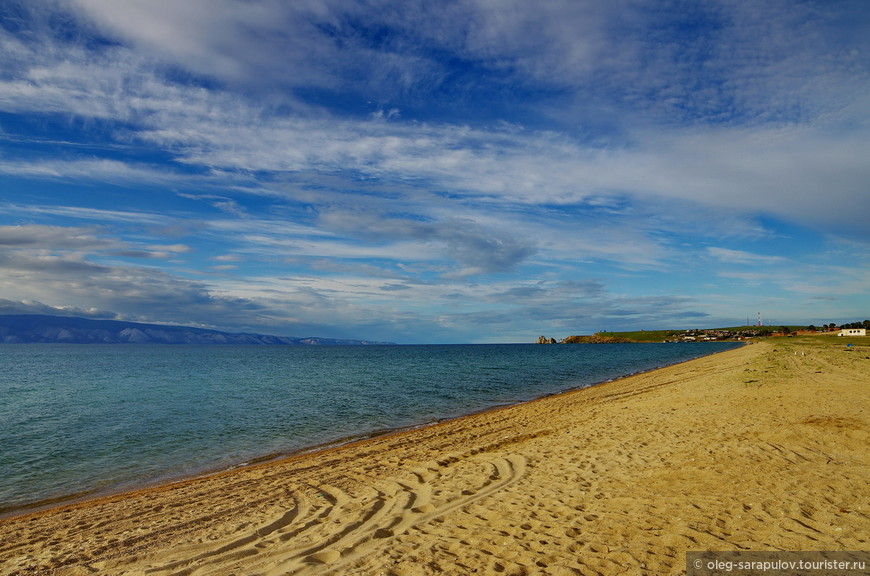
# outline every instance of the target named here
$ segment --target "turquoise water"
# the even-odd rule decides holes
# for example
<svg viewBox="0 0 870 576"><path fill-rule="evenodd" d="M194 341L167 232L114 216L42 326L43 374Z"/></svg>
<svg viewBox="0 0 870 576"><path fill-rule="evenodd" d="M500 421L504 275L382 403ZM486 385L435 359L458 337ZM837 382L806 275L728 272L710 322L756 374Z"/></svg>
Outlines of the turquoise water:
<svg viewBox="0 0 870 576"><path fill-rule="evenodd" d="M240 465L251 461L388 430L419 425L592 384L735 347L724 343L682 344L384 346L360 347L258 346L65 345L43 344L0 345L0 513L88 494L114 491Z"/></svg>

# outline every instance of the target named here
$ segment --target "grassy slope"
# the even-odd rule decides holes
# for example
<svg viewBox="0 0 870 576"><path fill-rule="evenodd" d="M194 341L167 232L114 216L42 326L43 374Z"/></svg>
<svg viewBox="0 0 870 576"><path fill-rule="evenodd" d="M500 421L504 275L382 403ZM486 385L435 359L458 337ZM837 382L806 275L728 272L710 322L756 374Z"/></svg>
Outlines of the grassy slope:
<svg viewBox="0 0 870 576"><path fill-rule="evenodd" d="M661 342L668 340L680 339L687 331L682 329L680 330L655 330L612 332L600 332L592 336L570 337L579 342L612 341L619 342ZM736 332L756 330L763 330L772 332L777 332L782 326L738 326L734 327L699 329L700 332L711 331L727 331ZM805 328L805 326L787 326L794 333ZM819 333L818 337L826 338L836 334L836 331L831 333Z"/></svg>

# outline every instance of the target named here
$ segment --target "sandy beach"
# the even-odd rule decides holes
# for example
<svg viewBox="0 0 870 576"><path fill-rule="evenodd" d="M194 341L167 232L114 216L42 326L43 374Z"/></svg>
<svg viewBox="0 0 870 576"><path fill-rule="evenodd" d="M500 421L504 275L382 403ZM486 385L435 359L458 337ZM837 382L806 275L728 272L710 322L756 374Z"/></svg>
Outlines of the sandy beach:
<svg viewBox="0 0 870 576"><path fill-rule="evenodd" d="M327 450L155 488L68 505L0 521L0 575L37 574L223 575L346 574L401 576L439 574L661 575L683 573L687 550L869 550L870 541L870 343L854 338L851 350L842 339L776 339L582 390Z"/></svg>

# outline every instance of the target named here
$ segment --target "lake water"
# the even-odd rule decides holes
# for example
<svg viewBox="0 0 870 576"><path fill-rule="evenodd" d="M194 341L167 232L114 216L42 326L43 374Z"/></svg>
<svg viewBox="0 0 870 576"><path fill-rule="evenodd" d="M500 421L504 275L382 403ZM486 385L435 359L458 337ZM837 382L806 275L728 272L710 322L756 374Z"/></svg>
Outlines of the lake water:
<svg viewBox="0 0 870 576"><path fill-rule="evenodd" d="M412 427L588 385L732 348L729 343L683 343L671 344L383 346L205 346L0 344L0 513L90 494L115 491L227 468L257 460L398 428Z"/></svg>

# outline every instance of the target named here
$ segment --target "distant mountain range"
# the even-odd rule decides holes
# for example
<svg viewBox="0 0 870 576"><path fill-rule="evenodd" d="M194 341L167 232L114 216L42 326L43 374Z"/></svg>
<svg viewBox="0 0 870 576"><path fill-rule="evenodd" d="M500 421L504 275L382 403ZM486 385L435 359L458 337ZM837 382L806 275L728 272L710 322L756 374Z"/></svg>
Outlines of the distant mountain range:
<svg viewBox="0 0 870 576"><path fill-rule="evenodd" d="M241 345L378 345L395 343L360 340L348 340L314 337L300 338L244 333L231 333L185 326L160 325L108 320L99 320L76 317L25 314L27 315L0 315L0 343L55 343L100 344L108 343L155 344Z"/></svg>

